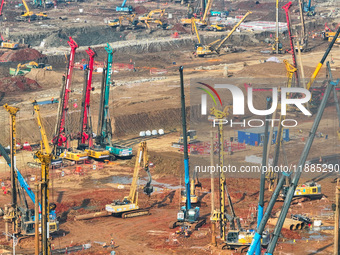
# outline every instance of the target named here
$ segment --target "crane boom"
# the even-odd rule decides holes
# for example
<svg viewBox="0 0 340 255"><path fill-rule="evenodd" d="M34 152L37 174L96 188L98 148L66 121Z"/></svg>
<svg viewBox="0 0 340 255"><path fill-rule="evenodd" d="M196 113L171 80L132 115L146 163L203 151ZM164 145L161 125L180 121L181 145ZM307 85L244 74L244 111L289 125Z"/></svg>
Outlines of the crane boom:
<svg viewBox="0 0 340 255"><path fill-rule="evenodd" d="M192 29L193 29L196 35L198 40L198 44L202 44L201 43L200 35L199 35L195 20L195 18L191 18Z"/></svg>
<svg viewBox="0 0 340 255"><path fill-rule="evenodd" d="M80 139L82 144L86 144L88 141L88 147L92 147L93 143L92 138L92 127L90 117L90 97L92 89L92 79L94 67L94 58L96 54L90 47L86 51L86 52L89 56L88 71L86 81L87 85L85 91L82 93L85 93L84 100L82 103L82 111L83 115L81 117L81 130L80 128L81 139Z"/></svg>
<svg viewBox="0 0 340 255"><path fill-rule="evenodd" d="M207 6L206 6L204 14L201 22L203 23L207 23L206 21L207 15L209 12L213 2L213 0L208 0Z"/></svg>
<svg viewBox="0 0 340 255"><path fill-rule="evenodd" d="M66 121L68 109L69 94L71 91L71 84L74 65L75 57L75 53L78 46L76 42L70 36L68 43L71 48L70 57L68 65L67 73L66 78L66 83L64 80L61 93L60 100L58 108L58 112L57 121L55 129L55 135L53 141L54 145L54 153L56 153L57 146L69 148L67 129L66 131Z"/></svg>
<svg viewBox="0 0 340 255"><path fill-rule="evenodd" d="M99 143L102 144L107 144L112 147L112 132L111 121L109 113L109 104L110 90L112 70L113 56L113 49L107 42L107 47L106 45L105 49L107 52L107 64L105 72L103 74L103 79L105 80L102 85L100 108L99 116L98 121L98 125L97 132L100 140ZM106 73L106 78L105 76Z"/></svg>
<svg viewBox="0 0 340 255"><path fill-rule="evenodd" d="M44 126L42 124L40 112L40 108L36 100L35 102L34 100L33 104L34 110L37 115L37 121L41 135L41 137L43 145L40 146L43 152L43 146L45 147L45 150L47 154L51 154L51 150Z"/></svg>
<svg viewBox="0 0 340 255"><path fill-rule="evenodd" d="M317 129L322 117L328 99L333 87L339 83L339 79L337 82L330 81L328 85L323 98L320 105L307 140L303 150L297 167L298 171L296 172L293 180L290 184L288 190L281 212L274 230L274 233L267 250L266 255L272 255L274 251L284 222L287 214L297 186L306 162L306 160L313 142ZM265 226L268 221L277 198L282 188L286 178L287 174L283 172L281 176L277 186L269 202L265 213L263 218L258 228L254 238L248 251L246 255L253 255L256 247L260 241L262 233L263 233Z"/></svg>
<svg viewBox="0 0 340 255"><path fill-rule="evenodd" d="M233 28L229 33L220 43L216 48L217 49L215 49L217 53L219 53L219 49L222 47L225 42L233 33L240 25L246 18L246 17L253 12L249 11L243 16L243 17Z"/></svg>
<svg viewBox="0 0 340 255"><path fill-rule="evenodd" d="M318 64L312 75L311 79L310 80L306 86L307 89L310 90L320 70L329 54L337 39L340 33L340 27L338 27L337 31L331 42L328 47L320 62Z"/></svg>

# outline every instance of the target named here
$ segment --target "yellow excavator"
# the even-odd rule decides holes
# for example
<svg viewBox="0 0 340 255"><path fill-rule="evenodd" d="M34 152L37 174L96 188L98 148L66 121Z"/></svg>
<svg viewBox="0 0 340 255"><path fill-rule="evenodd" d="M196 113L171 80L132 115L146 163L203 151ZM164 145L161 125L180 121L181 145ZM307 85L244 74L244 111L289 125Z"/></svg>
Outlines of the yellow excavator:
<svg viewBox="0 0 340 255"><path fill-rule="evenodd" d="M17 66L17 68L10 68L9 71L10 75L17 76L15 75L25 74L31 71L31 69L35 68L39 68L45 70L52 71L52 66L48 64L40 63L34 62L36 61L32 61L30 62L22 64L20 62Z"/></svg>
<svg viewBox="0 0 340 255"><path fill-rule="evenodd" d="M135 20L136 14L131 14L133 15L127 15L119 16L118 18L111 21L109 21L108 25L111 27L116 28L116 31L121 31L125 29L136 29L139 22L136 18ZM128 25L124 25L124 22L122 21L128 21Z"/></svg>
<svg viewBox="0 0 340 255"><path fill-rule="evenodd" d="M158 19L162 18L165 14L165 9L155 9L157 10L153 10L149 12L149 13L139 17L138 18L139 21L144 23L145 21L149 21L153 19ZM153 16L156 14L158 14L158 17L156 18Z"/></svg>
<svg viewBox="0 0 340 255"><path fill-rule="evenodd" d="M161 27L162 29L166 29L168 28L168 24L162 19L164 17L165 13L165 9L157 9L151 11L146 15L144 15L138 18L139 22L144 25L147 29L150 29L150 24L155 24L158 26L156 27ZM158 13L157 17L153 16Z"/></svg>
<svg viewBox="0 0 340 255"><path fill-rule="evenodd" d="M149 215L149 209L139 209L138 200L138 186L139 172L142 166L146 172L148 176L148 180L143 190L145 194L150 195L153 191L153 187L151 184L152 178L149 169L149 165L147 147L147 143L144 141L139 144L138 151L136 155L136 159L132 181L130 188L129 196L124 197L123 201L115 200L112 204L107 204L105 208L107 212L108 212L115 216L120 216L123 218L129 218L146 215Z"/></svg>
<svg viewBox="0 0 340 255"><path fill-rule="evenodd" d="M16 17L16 20L19 21L26 21L30 20L31 21L36 20L40 20L47 19L48 18L47 14L43 12L38 12L40 13L35 14L31 11L30 10L25 0L22 0L23 4L25 8L26 12L23 12L20 16Z"/></svg>
<svg viewBox="0 0 340 255"><path fill-rule="evenodd" d="M195 44L195 48L196 52L195 51L195 56L202 57L209 55L215 54L219 55L220 53L220 49L241 23L245 20L248 15L252 13L251 11L248 11L243 17L233 28L228 34L225 38L216 40L211 43L207 45L202 45L200 37L197 28L196 23L194 19L191 20L192 28L195 32L198 40L198 44Z"/></svg>

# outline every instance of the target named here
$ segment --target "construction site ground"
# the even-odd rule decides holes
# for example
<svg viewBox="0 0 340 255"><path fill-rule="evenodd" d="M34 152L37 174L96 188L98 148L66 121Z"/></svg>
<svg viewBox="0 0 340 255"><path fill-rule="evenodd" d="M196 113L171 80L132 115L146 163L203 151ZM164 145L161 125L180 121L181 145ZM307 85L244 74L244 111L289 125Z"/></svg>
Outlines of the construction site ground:
<svg viewBox="0 0 340 255"><path fill-rule="evenodd" d="M52 248L56 249L89 243L93 246L89 249L74 254L109 254L112 249L118 254L238 254L234 251L221 250L222 243L218 237L218 247L210 246L211 178L206 174L198 176L203 188L196 190L201 199L201 214L208 222L188 238L175 233L178 229L169 229L170 222L175 221L180 204L180 190L184 188L183 153L170 145L178 140L181 128L180 91L178 68L184 66L187 106L190 101L190 89L200 81L213 84L214 80L223 80L227 83L233 81L245 92L244 83L252 83L254 87L268 85L267 79L287 81L286 70L282 60L287 58L291 64L291 54L273 55L268 53L272 48L264 40L274 33L258 33L251 31L243 31L230 39L229 48L237 48L235 52L224 52L219 56L196 58L192 55L195 36L181 31L179 40L188 37L190 43L184 42L167 50L139 46L130 51L119 51L114 54L114 62L127 64L134 63L134 70L114 71L113 78L116 86L111 87L110 102L110 113L113 120L114 140L119 142L138 137L140 131L164 129L166 135L156 136L147 140L151 173L153 178L154 193L149 197L139 192L140 208L150 208L151 215L127 219L111 216L75 222L74 216L105 210L105 205L128 195L135 159L124 160L120 159L107 164L94 162L82 165L80 170L73 165L51 171L51 201L57 204L56 212L60 219L60 231L52 235ZM12 38L25 38L25 42L46 54L54 71L35 69L23 77L9 77L9 67L15 67L21 60L0 64L0 92L4 93L1 103L14 104L20 108L17 120L17 138L19 143L40 144L40 133L33 113L32 100L48 100L59 97L62 78L65 71L66 61L64 54L69 52L66 41L70 35L82 46L76 56L76 62L88 58L83 49L93 45L97 52L96 61L104 61L106 55L102 44L109 43L126 47L135 40L158 42L172 40L170 36L176 30L166 31L155 30L150 34L144 30L117 32L106 26L104 18L113 19L114 6L119 5L118 1L110 2L110 8L107 2L94 1L90 3L72 3L47 12L51 19L43 22L17 24L13 19L20 11L9 11L5 25L10 31ZM288 214L307 213L310 218L323 220L320 229L295 231L283 229L276 250L277 254L333 254L333 214L331 209L334 202L337 173L303 173L301 182L313 180L322 185L323 198L319 200L302 199L294 201ZM257 206L260 181L260 173L243 174L227 174L227 184L237 216L241 218L241 225L256 228L252 209ZM333 100L329 101L318 130L324 135L316 137L308 159L316 158L337 153L340 142L337 133L339 125ZM295 113L291 115L298 119L298 127L290 129L290 141L285 144L288 163L297 164L314 118ZM78 131L83 81L83 70L75 70L72 85L69 122L73 133ZM302 53L305 77L308 81L329 43L318 36L314 40L310 37L310 51ZM17 166L32 187L40 175L40 169L26 163L34 162L33 151L19 150L17 157ZM269 4L258 9L250 0L231 4L235 9L233 15L244 14L249 8L254 8L254 16L249 20L263 20L274 21L274 10ZM246 146L246 148L225 156L225 162L236 165L250 165L245 160L245 156L254 155L262 158L262 147ZM58 104L40 105L44 125L49 139L53 136ZM142 5L148 10L164 7L173 14L173 25L186 11L186 7L170 2L149 2ZM93 79L94 90L91 96L92 121L96 132L101 80L101 73L95 73ZM10 145L9 130L9 115L4 109L0 109L0 127L3 134L0 138L0 143L5 146ZM334 79L340 76L340 47L336 45L327 59L331 64ZM20 239L16 254L34 254L34 237ZM1 156L0 161L0 180L7 185L9 181L9 168ZM320 32L323 28L324 21L312 17L308 21L314 32ZM255 105L262 107L269 92L254 92ZM10 203L11 196L0 193L0 206ZM225 128L225 138L235 136L237 128ZM1 248L10 250L10 243L5 241L5 236L0 235ZM209 141L209 127L205 132L197 134L200 140ZM208 41L217 36L212 32L201 32ZM323 66L319 75L319 85L326 75L326 70ZM278 202L274 208L273 218L279 212L282 202ZM265 62L271 56L276 57L281 63ZM113 237L116 248L102 246L110 242ZM265 198L268 203L272 192L266 189ZM283 41L285 49L290 47L287 36ZM138 145L135 141L132 148L135 154ZM191 155L190 160L199 160L199 156ZM215 192L218 186L218 179L214 178ZM325 13L330 10L326 5L321 8ZM0 229L4 231L4 222L0 220ZM220 201L215 194L215 206ZM46 47L40 47L44 38ZM154 74L151 70L158 70L160 74ZM142 173L141 183L147 175ZM272 155L274 150L273 144L270 149ZM67 17L67 21L58 18ZM34 208L30 200L29 207ZM338 19L331 19L334 24ZM268 225L270 230L275 226Z"/></svg>

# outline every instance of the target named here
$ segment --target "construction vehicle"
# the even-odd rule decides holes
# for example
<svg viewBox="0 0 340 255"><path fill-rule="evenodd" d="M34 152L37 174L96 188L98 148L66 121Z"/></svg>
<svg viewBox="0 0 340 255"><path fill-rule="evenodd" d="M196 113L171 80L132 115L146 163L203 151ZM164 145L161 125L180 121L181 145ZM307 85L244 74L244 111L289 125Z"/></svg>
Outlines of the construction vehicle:
<svg viewBox="0 0 340 255"><path fill-rule="evenodd" d="M208 24L207 20L208 14L212 5L213 1L214 0L208 0L207 4L206 5L202 19L192 17L190 18L185 18L181 19L180 23L184 26L191 25L192 25L193 20L196 23L199 29L204 29Z"/></svg>
<svg viewBox="0 0 340 255"><path fill-rule="evenodd" d="M242 252L246 251L249 247L255 235L255 230L244 231L240 230L231 230L229 231L228 231L225 244L222 249L233 249L240 250L242 254ZM263 247L267 247L269 243L270 239L270 234L266 231L265 231L262 236L261 245Z"/></svg>
<svg viewBox="0 0 340 255"><path fill-rule="evenodd" d="M200 218L200 207L191 208L191 195L190 178L189 163L188 150L187 135L186 116L185 99L184 88L183 69L183 65L179 69L180 74L181 92L181 96L182 126L183 130L182 135L183 133L184 155L184 164L185 180L186 202L185 206L181 207L177 214L177 221L172 222L169 224L169 228L172 229L178 226L182 226L186 227L193 226L195 230L206 223L205 219Z"/></svg>
<svg viewBox="0 0 340 255"><path fill-rule="evenodd" d="M37 123L40 131L41 137L41 151L43 154L44 150L46 154L52 154L52 151L50 146L49 141L47 138L46 132L44 127L42 123L40 112L40 108L36 100L33 101L33 106L35 113L37 117ZM55 165L53 166L61 165L62 163L62 159L56 156L54 156L51 161L52 166Z"/></svg>
<svg viewBox="0 0 340 255"><path fill-rule="evenodd" d="M102 78L100 100L99 112L98 117L98 123L97 130L96 143L110 152L111 156L123 158L132 158L132 148L118 145L112 143L112 127L109 109L110 88L113 83L115 83L111 81L113 58L113 49L108 43L105 49L108 55L107 56L107 63L106 68L103 69Z"/></svg>
<svg viewBox="0 0 340 255"><path fill-rule="evenodd" d="M308 0L308 5L307 2L303 2L303 11L306 12L307 16L314 16L316 14L315 11L315 6L311 6L311 0Z"/></svg>
<svg viewBox="0 0 340 255"><path fill-rule="evenodd" d="M227 11L218 11L210 10L210 15L213 16L227 17L229 14L229 12Z"/></svg>
<svg viewBox="0 0 340 255"><path fill-rule="evenodd" d="M225 243L227 240L227 235L226 231L227 221L229 221L230 225L230 231L236 230L235 220L237 225L237 229L241 230L240 218L236 217L235 212L227 186L226 182L226 178L224 173L219 172L219 191L220 205L219 209L215 209L210 219L214 222L219 222L220 226L220 234L221 238ZM224 165L224 144L223 129L223 125L221 121L218 126L219 154L219 164L222 168ZM233 106L226 106L222 112L214 107L210 108L210 114L218 119L224 119L229 115L229 111ZM227 198L230 210L229 214L226 207L226 198ZM223 246L227 248L227 244Z"/></svg>
<svg viewBox="0 0 340 255"><path fill-rule="evenodd" d="M196 193L196 187L202 187L202 185L199 181L198 176L198 174L195 170L193 173L193 176L190 182L190 187L191 195L190 193L191 204L196 204L200 202L199 199L199 198ZM181 190L181 202L185 204L186 202L187 197L186 190Z"/></svg>
<svg viewBox="0 0 340 255"><path fill-rule="evenodd" d="M19 21L26 21L30 20L31 21L36 20L40 20L47 19L48 17L46 13L40 12L36 14L35 14L31 11L30 10L25 0L22 0L23 4L25 8L26 12L24 12L19 16L16 17L16 20Z"/></svg>
<svg viewBox="0 0 340 255"><path fill-rule="evenodd" d="M15 50L19 48L19 44L18 43L6 41L2 40L1 43L1 48L8 49L10 49Z"/></svg>
<svg viewBox="0 0 340 255"><path fill-rule="evenodd" d="M222 24L214 24L207 26L205 29L205 30L217 32L215 31L225 31L226 29L226 27Z"/></svg>
<svg viewBox="0 0 340 255"><path fill-rule="evenodd" d="M17 75L22 75L27 73L31 71L31 69L35 68L44 69L42 70L52 71L52 66L48 64L40 63L38 65L38 63L34 61L30 61L30 62L23 64L19 63L17 66L17 68L10 68L9 71L10 75L16 76Z"/></svg>
<svg viewBox="0 0 340 255"><path fill-rule="evenodd" d="M198 44L195 44L195 48L196 52L195 51L195 56L202 57L209 55L216 54L220 55L220 50L221 48L241 23L245 20L248 15L252 13L251 11L248 11L242 18L233 28L228 34L227 36L222 39L217 39L219 40L214 41L208 45L203 45L200 38L195 21L194 19L191 20L192 28L195 32L198 40Z"/></svg>
<svg viewBox="0 0 340 255"><path fill-rule="evenodd" d="M19 171L16 166L16 115L19 110L20 109L16 107L5 105L4 106L6 110L10 113L11 128L10 133L11 138L10 153L10 158L7 153L0 143L0 153L5 159L7 163L11 168L11 192L12 200L10 205L5 205L4 214L3 218L5 221L6 226L6 230L8 230L8 224L12 224L14 233L26 236L27 235L35 235L35 229L34 225L35 223L34 210L29 209L28 206L24 191L28 194L33 203L35 203L35 196L31 189ZM50 233L58 231L59 227L59 223L56 217L55 212L56 204L50 204L51 212L49 213L50 223ZM20 206L18 203L18 197L20 200ZM18 188L17 183L20 183Z"/></svg>
<svg viewBox="0 0 340 255"><path fill-rule="evenodd" d="M139 23L137 19L135 19L136 14L132 14L130 15L126 15L118 17L119 18L111 21L109 21L108 25L111 27L116 28L116 31L121 31L125 29L131 29L133 30L137 28ZM127 25L122 22L124 21L128 21L128 23Z"/></svg>
<svg viewBox="0 0 340 255"><path fill-rule="evenodd" d="M307 182L303 184L299 184L296 188L295 192L294 193L294 197L307 197L313 199L317 199L322 197L321 189L321 185L316 183L316 182L311 181L313 182ZM284 198L288 195L287 194L289 188L290 187L286 186L285 187L284 186L280 195Z"/></svg>
<svg viewBox="0 0 340 255"><path fill-rule="evenodd" d="M126 5L127 0L123 0L123 4L122 2L121 6L116 6L116 11L119 12L125 12L129 13L133 12L133 7L130 5Z"/></svg>
<svg viewBox="0 0 340 255"><path fill-rule="evenodd" d="M195 143L198 141L197 138L197 134L196 130L188 130L187 133L187 138L188 144ZM179 144L183 144L184 143L183 136L184 135L181 135L178 142Z"/></svg>
<svg viewBox="0 0 340 255"><path fill-rule="evenodd" d="M151 11L147 14L141 15L143 16L138 17L138 20L143 23L146 21L149 21L155 19L159 19L163 18L163 17L165 14L165 9L156 9ZM157 15L157 17L156 17L153 15Z"/></svg>
<svg viewBox="0 0 340 255"><path fill-rule="evenodd" d="M285 199L276 225L274 229L273 235L268 245L267 250L265 254L269 255L273 254L275 249L285 220L288 212L302 173L305 166L306 161L323 114L325 108L329 97L333 88L337 83L333 81L329 81L327 88L318 109L317 113L307 140L297 165L297 170L294 175L291 182L290 182L287 190ZM249 249L247 253L249 255L253 255L257 246L260 242L264 229L267 223L272 212L272 210L283 186L285 182L286 177L292 173L283 172L269 202L263 217L257 229L256 233Z"/></svg>
<svg viewBox="0 0 340 255"><path fill-rule="evenodd" d="M63 81L58 108L57 120L55 128L54 136L52 140L54 146L52 152L55 156L59 156L64 159L77 162L81 162L87 159L88 155L86 152L70 148L70 144L71 136L68 129L67 121L69 105L69 95L71 91L71 85L72 77L74 66L75 52L78 47L77 43L70 36L68 43L71 48L70 56L66 77L66 82L64 79Z"/></svg>
<svg viewBox="0 0 340 255"><path fill-rule="evenodd" d="M163 18L165 14L165 9L157 9L149 12L149 13L142 16L138 17L139 22L142 24L144 24L147 29L150 29L150 24L155 24L158 26L156 27L161 27L162 29L166 29L168 28L168 24L165 22L164 22ZM156 15L158 16L155 16Z"/></svg>
<svg viewBox="0 0 340 255"><path fill-rule="evenodd" d="M83 95L82 102L79 134L78 141L78 149L87 152L89 157L96 160L108 160L110 157L110 152L101 148L98 146L94 145L93 138L92 122L90 112L90 96L93 89L92 84L92 79L94 67L94 58L96 54L90 47L85 51L89 56L89 61L87 67L84 71L84 78Z"/></svg>
<svg viewBox="0 0 340 255"><path fill-rule="evenodd" d="M122 201L116 200L112 203L105 206L105 210L110 213L111 213L115 216L120 216L123 218L128 218L146 215L150 215L149 209L140 209L138 203L138 186L139 172L142 166L143 167L148 176L148 180L146 184L143 189L143 192L149 196L153 193L153 187L151 184L152 180L149 168L148 153L147 148L147 144L145 141L140 143L137 153L133 176L131 185L129 195L125 197Z"/></svg>

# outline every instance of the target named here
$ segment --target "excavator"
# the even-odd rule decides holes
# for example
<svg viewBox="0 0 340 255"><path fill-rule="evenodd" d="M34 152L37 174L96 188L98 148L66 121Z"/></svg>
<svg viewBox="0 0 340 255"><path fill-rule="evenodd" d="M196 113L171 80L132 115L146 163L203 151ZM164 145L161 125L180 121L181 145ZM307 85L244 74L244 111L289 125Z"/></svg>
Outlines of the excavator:
<svg viewBox="0 0 340 255"><path fill-rule="evenodd" d="M130 5L126 6L126 4L127 0L124 0L122 4L120 5L122 6L116 6L116 11L119 12L125 12L129 13L133 12L133 7Z"/></svg>
<svg viewBox="0 0 340 255"><path fill-rule="evenodd" d="M108 25L111 27L116 28L116 31L121 31L125 29L131 29L133 30L137 28L138 26L139 21L136 18L135 20L136 14L130 14L132 15L127 15L119 16L118 18L111 21L109 21ZM123 21L126 21L124 20L128 21L128 25L124 25Z"/></svg>
<svg viewBox="0 0 340 255"><path fill-rule="evenodd" d="M29 21L38 20L48 19L48 17L46 13L40 12L36 14L35 14L31 11L30 10L25 0L22 0L24 6L26 10L26 12L23 12L20 16L16 17L16 20L19 21L26 21L31 20Z"/></svg>
<svg viewBox="0 0 340 255"><path fill-rule="evenodd" d="M73 70L74 68L75 52L78 47L77 43L70 36L68 43L71 48L70 56L66 77L63 81L58 108L57 120L55 128L54 136L52 140L53 144L53 154L60 157L70 161L78 162L82 162L88 158L87 152L75 149L70 147L71 136L68 129L68 125L67 121L69 106L69 95L71 91L71 85Z"/></svg>
<svg viewBox="0 0 340 255"><path fill-rule="evenodd" d="M147 147L147 143L144 141L139 144L139 147L137 153L133 176L131 185L129 195L125 197L122 201L118 200L113 201L113 203L105 205L105 210L110 213L111 213L115 216L120 216L123 218L129 218L146 215L150 215L149 209L140 209L138 203L138 188L139 170L143 167L148 176L148 180L146 184L143 189L143 192L149 196L153 193L153 186L151 185L152 179L149 169L149 164Z"/></svg>
<svg viewBox="0 0 340 255"><path fill-rule="evenodd" d="M8 226L10 223L13 227L13 233L24 236L35 234L35 214L33 209L29 209L26 198L25 191L34 204L35 202L35 196L30 187L25 180L25 179L17 168L16 164L16 114L20 109L6 104L4 107L10 114L11 127L10 132L11 139L10 152L10 157L7 153L3 146L0 143L0 152L8 164L11 168L11 191L12 201L10 205L5 205L3 218L5 221L5 228L8 233ZM50 221L49 228L50 233L52 233L59 230L59 224L55 212L56 205L51 202L49 217ZM20 201L20 206L18 203L18 197ZM18 182L20 186L16 186Z"/></svg>
<svg viewBox="0 0 340 255"><path fill-rule="evenodd" d="M110 152L101 148L98 146L94 145L93 141L93 137L92 122L90 112L90 96L93 89L92 84L92 79L94 67L94 58L96 54L90 47L85 51L89 56L89 61L88 66L85 70L84 74L84 78L83 94L81 112L80 126L78 140L78 150L82 150L88 153L89 157L96 160L108 160L110 157Z"/></svg>
<svg viewBox="0 0 340 255"><path fill-rule="evenodd" d="M149 21L155 19L160 19L164 16L165 12L165 9L156 9L151 11L147 14L145 14L139 17L138 18L139 21L144 23L145 21ZM159 16L155 17L154 16L155 14Z"/></svg>
<svg viewBox="0 0 340 255"><path fill-rule="evenodd" d="M164 22L163 18L165 14L165 9L157 9L149 12L149 13L139 17L138 20L141 24L142 24L148 29L150 29L150 24L155 24L158 26L156 27L161 27L162 29L166 29L168 28L168 24L165 22ZM157 17L154 16L156 13Z"/></svg>
<svg viewBox="0 0 340 255"><path fill-rule="evenodd" d="M132 157L132 148L114 144L112 142L112 128L110 115L109 110L110 87L112 84L111 80L113 59L113 49L108 43L105 49L108 55L107 56L107 63L106 68L103 69L101 89L100 100L99 112L98 117L98 123L97 130L96 143L110 152L111 157L128 158Z"/></svg>
<svg viewBox="0 0 340 255"><path fill-rule="evenodd" d="M52 66L48 64L40 63L38 65L38 63L34 61L30 61L30 62L23 64L20 63L18 64L16 69L14 68L10 68L9 73L14 76L27 73L32 69L35 68L44 69L42 70L52 71Z"/></svg>
<svg viewBox="0 0 340 255"><path fill-rule="evenodd" d="M208 45L203 45L200 38L197 28L196 24L195 19L191 19L192 28L195 32L198 40L198 44L195 44L195 48L196 52L195 51L195 56L202 57L209 55L215 54L219 55L220 53L220 49L241 23L245 20L248 15L252 13L251 11L248 11L243 17L233 28L228 34L225 38L214 41Z"/></svg>

